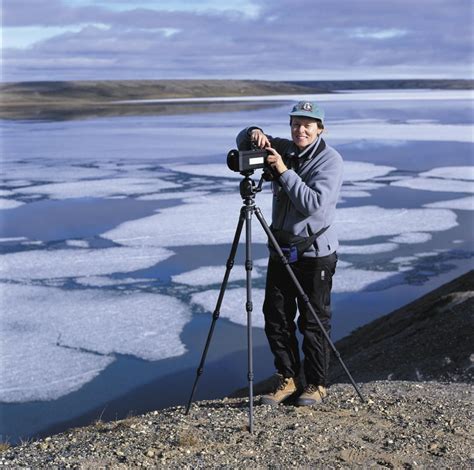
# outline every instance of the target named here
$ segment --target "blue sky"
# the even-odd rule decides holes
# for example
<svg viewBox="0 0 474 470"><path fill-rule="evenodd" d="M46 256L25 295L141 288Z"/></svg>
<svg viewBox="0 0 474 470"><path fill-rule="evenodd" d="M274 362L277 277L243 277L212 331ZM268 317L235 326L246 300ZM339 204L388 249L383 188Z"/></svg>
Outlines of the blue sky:
<svg viewBox="0 0 474 470"><path fill-rule="evenodd" d="M2 81L55 80L214 78L232 78L286 80L400 78L472 78L473 50L473 3L469 0L169 0L2 0Z"/></svg>

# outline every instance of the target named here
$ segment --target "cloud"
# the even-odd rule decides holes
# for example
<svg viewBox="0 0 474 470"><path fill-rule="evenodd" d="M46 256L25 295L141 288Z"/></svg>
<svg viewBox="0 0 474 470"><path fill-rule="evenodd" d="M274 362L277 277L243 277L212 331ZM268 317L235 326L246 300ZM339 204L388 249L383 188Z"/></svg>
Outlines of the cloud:
<svg viewBox="0 0 474 470"><path fill-rule="evenodd" d="M64 32L37 42L26 48L9 48L4 51L4 80L38 79L111 78L272 78L277 79L319 77L323 74L339 74L338 78L358 78L367 73L391 76L414 74L449 76L457 73L468 76L473 57L471 16L472 6L469 0L432 0L385 2L374 0L361 0L356 7L348 0L316 3L312 0L276 1L264 0L256 1L250 15L245 9L217 10L211 2L208 9L173 11L166 2L159 5L129 2L129 9L123 9L126 2L121 2L121 9L108 8L105 3L74 6L59 0L6 0L4 7L4 28L33 26L64 27Z"/></svg>

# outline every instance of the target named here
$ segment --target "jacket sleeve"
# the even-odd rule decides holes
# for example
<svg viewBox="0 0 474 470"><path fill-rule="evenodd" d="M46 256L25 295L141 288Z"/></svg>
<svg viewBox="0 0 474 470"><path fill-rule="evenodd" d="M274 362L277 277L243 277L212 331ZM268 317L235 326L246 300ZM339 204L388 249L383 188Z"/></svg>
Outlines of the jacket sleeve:
<svg viewBox="0 0 474 470"><path fill-rule="evenodd" d="M288 196L296 210L306 217L310 216L319 211L323 211L336 204L342 183L343 173L343 164L342 157L335 151L328 160L316 168L314 173L310 175L307 182L304 182L296 172L290 169L284 172L279 179L281 186Z"/></svg>

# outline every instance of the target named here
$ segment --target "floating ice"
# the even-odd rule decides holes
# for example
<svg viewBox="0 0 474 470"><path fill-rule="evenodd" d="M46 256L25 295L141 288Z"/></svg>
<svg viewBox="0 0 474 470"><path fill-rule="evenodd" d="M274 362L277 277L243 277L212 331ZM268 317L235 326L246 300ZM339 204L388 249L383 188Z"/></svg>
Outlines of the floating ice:
<svg viewBox="0 0 474 470"><path fill-rule="evenodd" d="M231 244L234 236L242 205L239 193L231 194L204 196L184 200L185 204L176 207L163 209L157 214L144 218L126 222L112 230L105 233L102 236L123 245L132 246L163 246L167 247L224 244ZM267 238L255 217L253 220L252 241L266 244ZM257 202L269 224L267 213L271 213L271 197L262 195ZM245 241L245 234L243 230L241 237L241 242Z"/></svg>
<svg viewBox="0 0 474 470"><path fill-rule="evenodd" d="M148 284L153 280L149 278L113 278L101 276L89 276L87 277L81 277L74 280L79 284L90 287L98 287L121 286L126 286L132 284Z"/></svg>
<svg viewBox="0 0 474 470"><path fill-rule="evenodd" d="M5 238L0 238L0 243L21 242L25 241L28 239L25 237L7 237Z"/></svg>
<svg viewBox="0 0 474 470"><path fill-rule="evenodd" d="M0 197L4 197L11 196L15 193L14 192L10 190L4 190L0 189Z"/></svg>
<svg viewBox="0 0 474 470"><path fill-rule="evenodd" d="M422 207L433 208L443 208L457 210L470 210L470 211L474 210L474 196L468 196L468 197L451 200L445 201L440 201L426 204Z"/></svg>
<svg viewBox="0 0 474 470"><path fill-rule="evenodd" d="M178 283L194 286L216 284L222 282L226 270L224 266L206 266L177 275L172 276L172 281ZM230 273L229 282L238 281L246 279L246 272L244 266L235 264ZM262 275L256 270L252 270L252 278L258 278Z"/></svg>
<svg viewBox="0 0 474 470"><path fill-rule="evenodd" d="M200 191L176 191L174 192L150 194L144 196L140 196L135 199L138 200L147 201L156 200L166 200L177 199L192 198L204 196L209 194L208 192Z"/></svg>
<svg viewBox="0 0 474 470"><path fill-rule="evenodd" d="M179 336L191 316L188 307L178 300L164 295L137 293L122 294L99 291L68 291L45 287L29 287L3 284L1 288L3 305L1 346L2 354L2 382L0 386L0 402L23 402L35 400L52 400L76 390L91 380L113 361L113 354L128 354L147 360L160 360L181 355L187 351Z"/></svg>
<svg viewBox="0 0 474 470"><path fill-rule="evenodd" d="M34 182L41 181L57 182L74 181L81 179L90 178L98 179L113 176L117 172L94 167L90 167L56 164L52 165L46 164L35 164L29 163L27 164L15 162L8 162L5 171L5 180L12 180L9 184L15 184L16 179L20 179L20 186L25 186L24 179Z"/></svg>
<svg viewBox="0 0 474 470"><path fill-rule="evenodd" d="M167 164L161 165L164 167L176 172L180 172L193 175L227 178L241 179L243 178L241 174L230 170L227 166L223 159L223 163L219 164Z"/></svg>
<svg viewBox="0 0 474 470"><path fill-rule="evenodd" d="M345 254L372 254L385 252L392 251L398 248L398 245L395 243L378 243L380 244L364 245L351 245L341 244L338 250L338 252Z"/></svg>
<svg viewBox="0 0 474 470"><path fill-rule="evenodd" d="M226 289L220 312L220 316L228 319L232 322L241 325L247 325L247 314L245 306L246 302L246 288L239 288L235 289ZM264 327L264 320L262 311L264 296L264 289L253 289L252 290L253 313L252 316L252 326L262 328ZM191 301L211 313L214 311L217 299L220 291L216 289L193 294Z"/></svg>
<svg viewBox="0 0 474 470"><path fill-rule="evenodd" d="M361 198L370 197L371 195L369 192L365 191L358 190L352 189L346 189L343 187L340 194L342 198L346 197L347 198Z"/></svg>
<svg viewBox="0 0 474 470"><path fill-rule="evenodd" d="M88 180L64 183L57 183L41 185L19 189L17 193L26 194L43 194L56 199L87 197L109 197L119 195L125 195L149 193L167 189L182 187L175 183L170 182L158 179L143 178L112 178L110 179L104 179Z"/></svg>
<svg viewBox="0 0 474 470"><path fill-rule="evenodd" d="M394 236L414 232L434 232L448 230L456 226L456 214L450 210L444 209L387 209L374 206L360 206L362 207L340 208L336 214L336 225L338 234L340 240L361 240L379 236Z"/></svg>
<svg viewBox="0 0 474 470"><path fill-rule="evenodd" d="M113 247L101 249L71 249L49 250L33 250L1 255L0 276L4 279L45 279L71 277L100 275L121 272L129 272L150 267L172 256L174 252L161 248L147 248L146 250L134 248Z"/></svg>
<svg viewBox="0 0 474 470"><path fill-rule="evenodd" d="M353 182L358 181L364 181L379 177L385 176L396 169L395 167L379 165L377 165L370 163L351 161L344 161L344 181L349 181ZM365 187L368 189L374 189L369 187Z"/></svg>
<svg viewBox="0 0 474 470"><path fill-rule="evenodd" d="M333 281L333 287L332 291L335 293L358 292L366 290L372 285L389 279L398 273L393 272L371 271L352 268L348 268L344 269L337 269Z"/></svg>
<svg viewBox="0 0 474 470"><path fill-rule="evenodd" d="M25 203L20 201L9 199L0 199L0 210L2 210L13 209L21 206Z"/></svg>
<svg viewBox="0 0 474 470"><path fill-rule="evenodd" d="M391 239L392 242L396 243L415 244L420 243L424 243L432 239L432 235L428 233L420 232L412 232L410 233L405 233L397 236Z"/></svg>
<svg viewBox="0 0 474 470"><path fill-rule="evenodd" d="M451 192L474 193L474 185L470 182L451 179L432 178L417 177L419 178L410 178L398 181L391 182L392 186L402 187L419 190L423 190L437 192Z"/></svg>
<svg viewBox="0 0 474 470"><path fill-rule="evenodd" d="M66 241L66 245L73 247L85 248L89 248L89 243L87 240L71 239L73 240L68 240Z"/></svg>
<svg viewBox="0 0 474 470"><path fill-rule="evenodd" d="M334 122L330 123L331 141L348 142L355 140L365 139L373 141L397 140L406 141L431 141L438 142L443 141L466 142L470 143L473 142L472 126L467 124L424 123L416 124L403 123L397 124L380 120L376 122L364 123L366 122L353 121L349 123Z"/></svg>
<svg viewBox="0 0 474 470"><path fill-rule="evenodd" d="M420 176L425 177L431 177L452 179L467 180L474 181L474 166L458 166L456 167L438 167L425 172L420 173Z"/></svg>

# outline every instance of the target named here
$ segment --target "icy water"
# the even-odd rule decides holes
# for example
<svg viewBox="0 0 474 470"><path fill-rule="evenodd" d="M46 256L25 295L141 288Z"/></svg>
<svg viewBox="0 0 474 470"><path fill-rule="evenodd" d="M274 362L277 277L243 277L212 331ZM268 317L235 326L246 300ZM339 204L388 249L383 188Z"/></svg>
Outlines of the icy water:
<svg viewBox="0 0 474 470"><path fill-rule="evenodd" d="M240 128L254 123L273 135L289 136L287 110L301 97L283 97L274 101L257 100L251 109L235 104L235 112L220 112L220 103L210 106L210 113L149 117L123 117L51 122L38 121L2 122L2 183L0 191L1 373L0 397L1 439L11 442L93 421L187 402L205 342L242 203L238 188L241 176L228 170L224 160ZM328 114L326 141L339 150L345 160L345 179L336 221L341 241L333 298L333 340L337 340L362 325L401 306L472 268L473 248L473 121L472 92L361 92L319 97ZM244 249L241 244L195 399L216 397L247 385ZM255 218L253 225L254 368L256 382L274 372L263 331L262 305L267 253L264 233ZM266 185L255 199L270 224L270 192Z"/></svg>

